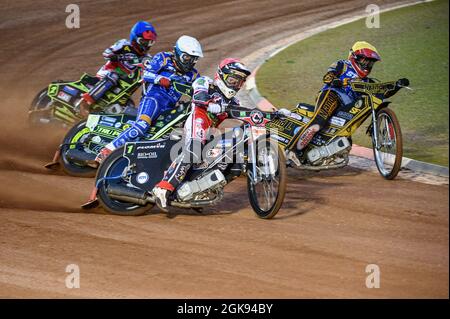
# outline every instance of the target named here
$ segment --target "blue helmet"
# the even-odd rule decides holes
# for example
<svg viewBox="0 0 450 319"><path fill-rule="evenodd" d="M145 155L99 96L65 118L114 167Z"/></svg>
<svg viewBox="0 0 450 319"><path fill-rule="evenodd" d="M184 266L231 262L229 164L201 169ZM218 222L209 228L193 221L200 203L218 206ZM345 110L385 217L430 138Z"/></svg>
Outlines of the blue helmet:
<svg viewBox="0 0 450 319"><path fill-rule="evenodd" d="M157 34L152 24L148 22L144 21L138 21L131 30L130 35L130 43L137 49L143 53L147 52L151 48L155 42L157 38Z"/></svg>

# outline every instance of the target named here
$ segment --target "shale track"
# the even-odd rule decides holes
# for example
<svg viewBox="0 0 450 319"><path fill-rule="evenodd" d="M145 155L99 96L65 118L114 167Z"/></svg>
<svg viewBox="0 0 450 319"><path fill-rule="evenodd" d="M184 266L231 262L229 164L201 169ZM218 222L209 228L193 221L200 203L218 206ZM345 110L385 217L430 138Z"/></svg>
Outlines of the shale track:
<svg viewBox="0 0 450 319"><path fill-rule="evenodd" d="M107 216L100 208L89 213L79 209L90 193L93 180L70 177L48 171L42 167L51 158L65 131L48 128L34 129L26 125L27 108L35 93L54 79L75 79L84 71L94 72L102 62L101 51L115 40L127 36L129 28L137 19L148 19L156 25L160 39L153 52L169 49L182 33L198 37L204 48L205 57L197 66L209 76L219 60L227 56L243 57L258 49L336 16L363 12L366 4L373 1L299 0L267 1L180 1L176 0L128 1L77 1L81 9L81 29L70 30L65 27L67 1L5 0L0 11L0 133L0 297L148 297L152 298L269 297L431 297L448 298L449 237L448 218L448 185L438 186L404 180L386 181L376 174L351 167L337 171L308 174L290 170L288 192L282 209L274 220L258 220L249 208L244 178L228 186L224 202L200 214L190 211L175 210L168 215L155 211L141 218ZM378 290L365 288L367 264L378 264L381 272L381 286ZM67 289L65 285L67 264L76 264L80 266L81 285L80 289ZM374 1L380 5L389 4L393 1Z"/></svg>

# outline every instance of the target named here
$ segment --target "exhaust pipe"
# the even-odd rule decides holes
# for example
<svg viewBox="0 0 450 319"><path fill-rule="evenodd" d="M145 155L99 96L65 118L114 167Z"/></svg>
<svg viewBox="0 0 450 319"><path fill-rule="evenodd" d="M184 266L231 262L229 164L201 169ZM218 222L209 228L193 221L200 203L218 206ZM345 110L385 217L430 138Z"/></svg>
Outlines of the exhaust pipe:
<svg viewBox="0 0 450 319"><path fill-rule="evenodd" d="M66 159L77 164L86 165L91 161L95 160L96 155L91 153L87 153L77 149L70 149L65 152L65 155Z"/></svg>
<svg viewBox="0 0 450 319"><path fill-rule="evenodd" d="M144 206L150 203L155 204L153 197L145 191L136 188L128 187L121 185L108 185L106 191L110 198L139 205ZM189 202L182 202L172 201L168 203L170 207L171 206L181 208L199 208L214 205L218 202L223 198L223 192L219 192L215 198L211 200L201 200Z"/></svg>
<svg viewBox="0 0 450 319"><path fill-rule="evenodd" d="M110 198L122 201L127 202L133 203L142 206L144 206L152 202L149 198L148 193L142 190L121 185L108 185L106 191Z"/></svg>

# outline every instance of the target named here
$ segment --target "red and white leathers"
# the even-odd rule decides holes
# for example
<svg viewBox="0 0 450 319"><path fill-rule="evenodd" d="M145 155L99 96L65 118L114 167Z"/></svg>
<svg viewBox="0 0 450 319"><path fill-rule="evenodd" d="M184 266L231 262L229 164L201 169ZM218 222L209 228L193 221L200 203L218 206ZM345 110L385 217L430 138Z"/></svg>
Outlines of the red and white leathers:
<svg viewBox="0 0 450 319"><path fill-rule="evenodd" d="M192 112L185 123L184 129L185 131L185 145L182 153L172 164L166 172L161 182L156 185L155 190L160 189L173 192L186 176L192 164L201 161L202 148L205 144L208 136L208 130L212 127L217 127L227 116L226 110L229 105L238 106L239 102L235 97L227 98L213 82L209 77L199 77L193 84Z"/></svg>

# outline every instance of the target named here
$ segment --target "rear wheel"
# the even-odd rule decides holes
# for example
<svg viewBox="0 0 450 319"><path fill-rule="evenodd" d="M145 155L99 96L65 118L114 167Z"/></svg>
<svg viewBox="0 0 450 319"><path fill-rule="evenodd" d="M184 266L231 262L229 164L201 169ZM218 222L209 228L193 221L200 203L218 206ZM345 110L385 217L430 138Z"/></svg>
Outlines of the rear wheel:
<svg viewBox="0 0 450 319"><path fill-rule="evenodd" d="M250 203L257 216L264 219L269 219L274 217L278 212L282 205L285 196L287 175L286 174L286 159L283 151L276 141L266 138L259 141L257 145L257 159L249 168L247 183L248 194ZM256 171L256 179L253 175L253 165L255 165Z"/></svg>
<svg viewBox="0 0 450 319"><path fill-rule="evenodd" d="M127 177L124 176L128 167L128 159L122 156L123 154L123 148L119 148L110 154L99 167L96 178L96 183L98 188L97 195L98 200L105 210L112 214L126 216L136 216L143 215L153 207L153 205L149 204L145 206L141 206L136 204L122 201L110 198L107 192L108 185L116 185L127 186L128 182Z"/></svg>
<svg viewBox="0 0 450 319"><path fill-rule="evenodd" d="M378 147L376 147L374 138L372 135L372 141L375 161L379 172L385 179L391 180L396 177L401 168L402 158L403 154L402 135L399 122L393 110L385 108L377 113L377 124L376 131L378 142Z"/></svg>
<svg viewBox="0 0 450 319"><path fill-rule="evenodd" d="M52 117L51 112L51 107L52 101L47 94L47 88L40 91L34 98L30 105L28 119L31 124L35 125L39 125L46 124L50 122Z"/></svg>
<svg viewBox="0 0 450 319"><path fill-rule="evenodd" d="M64 145L61 149L61 152L59 160L63 171L67 174L72 176L83 177L94 177L96 173L96 169L88 166L70 161L67 157L67 151L73 149L78 149L79 151L92 153L85 143L88 139L90 135L90 129L86 127L86 120L82 120L70 129L63 139L63 144L71 144L67 146Z"/></svg>

